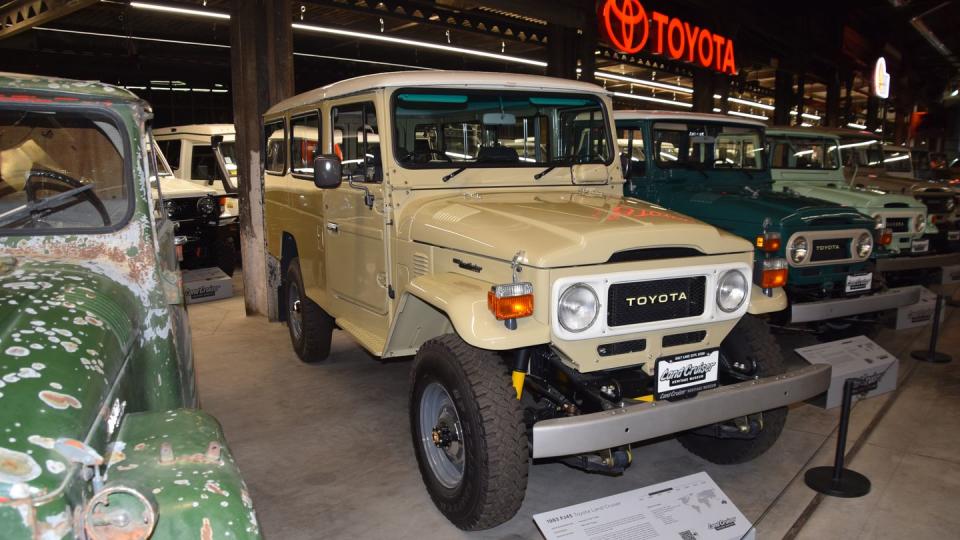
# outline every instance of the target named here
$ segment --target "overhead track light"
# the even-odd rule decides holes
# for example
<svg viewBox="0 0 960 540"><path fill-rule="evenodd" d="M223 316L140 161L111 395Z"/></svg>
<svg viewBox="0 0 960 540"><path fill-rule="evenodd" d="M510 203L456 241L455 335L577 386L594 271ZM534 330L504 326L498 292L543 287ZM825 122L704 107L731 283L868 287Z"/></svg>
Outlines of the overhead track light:
<svg viewBox="0 0 960 540"><path fill-rule="evenodd" d="M603 71L595 71L594 76L600 79L614 80L648 87L690 94L694 93L692 88L691 88L654 81L634 78Z"/></svg>
<svg viewBox="0 0 960 540"><path fill-rule="evenodd" d="M738 111L727 111L727 114L737 116L765 121L770 119L766 116L749 113L746 113Z"/></svg>
<svg viewBox="0 0 960 540"><path fill-rule="evenodd" d="M620 92L613 92L614 96L630 99L659 103L674 106L686 108L692 108L693 105L689 103L675 101L653 97Z"/></svg>
<svg viewBox="0 0 960 540"><path fill-rule="evenodd" d="M230 20L230 14L209 11L177 7L173 6L156 4L143 2L130 2L130 6L134 8L179 14L184 15L204 17L225 20Z"/></svg>

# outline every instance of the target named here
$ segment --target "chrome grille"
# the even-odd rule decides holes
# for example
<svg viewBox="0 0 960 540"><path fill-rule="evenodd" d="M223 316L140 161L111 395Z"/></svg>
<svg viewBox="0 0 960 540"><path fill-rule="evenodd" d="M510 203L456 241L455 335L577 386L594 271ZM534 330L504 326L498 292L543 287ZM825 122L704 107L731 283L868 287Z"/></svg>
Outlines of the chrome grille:
<svg viewBox="0 0 960 540"><path fill-rule="evenodd" d="M890 229L894 233L902 233L909 232L909 217L889 217L885 219L885 226Z"/></svg>

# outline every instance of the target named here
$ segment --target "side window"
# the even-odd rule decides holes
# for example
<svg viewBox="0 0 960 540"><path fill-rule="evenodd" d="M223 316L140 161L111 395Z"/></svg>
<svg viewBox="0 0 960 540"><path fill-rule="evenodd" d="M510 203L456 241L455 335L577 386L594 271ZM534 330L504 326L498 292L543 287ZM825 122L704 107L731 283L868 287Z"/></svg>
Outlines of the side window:
<svg viewBox="0 0 960 540"><path fill-rule="evenodd" d="M296 176L307 175L312 179L314 159L317 155L317 150L319 143L320 121L318 112L293 118L291 120L290 151L291 161L291 172Z"/></svg>
<svg viewBox="0 0 960 540"><path fill-rule="evenodd" d="M266 123L264 130L264 151L265 171L274 174L285 174L285 160L286 136L283 119Z"/></svg>
<svg viewBox="0 0 960 540"><path fill-rule="evenodd" d="M211 146L207 145L195 145L192 150L191 165L191 178L197 180L213 180L215 177L215 173L217 165L215 157Z"/></svg>
<svg viewBox="0 0 960 540"><path fill-rule="evenodd" d="M331 120L333 140L333 151L342 161L344 178L352 177L367 182L379 182L382 178L382 164L379 135L374 105L369 102L334 107L331 111Z"/></svg>
<svg viewBox="0 0 960 540"><path fill-rule="evenodd" d="M620 129L618 132L618 144L620 148L621 155L623 159L629 159L629 176L633 177L642 176L646 173L646 161L644 143L641 129Z"/></svg>
<svg viewBox="0 0 960 540"><path fill-rule="evenodd" d="M179 170L180 165L181 147L181 141L177 139L158 141L157 143L173 171Z"/></svg>

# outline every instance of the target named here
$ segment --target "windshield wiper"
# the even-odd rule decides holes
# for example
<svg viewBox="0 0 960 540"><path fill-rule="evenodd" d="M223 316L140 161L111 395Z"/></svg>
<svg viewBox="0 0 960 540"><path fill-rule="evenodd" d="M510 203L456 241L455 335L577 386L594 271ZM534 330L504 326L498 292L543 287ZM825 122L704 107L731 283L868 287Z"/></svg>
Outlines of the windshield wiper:
<svg viewBox="0 0 960 540"><path fill-rule="evenodd" d="M442 177L442 182L447 182L466 170L468 168L466 167L461 167Z"/></svg>
<svg viewBox="0 0 960 540"><path fill-rule="evenodd" d="M0 225L5 225L11 223L15 223L25 217L31 216L55 206L59 203L91 189L95 186L95 183L89 183L77 188L72 189L44 199L40 201L32 201L3 213L0 216Z"/></svg>
<svg viewBox="0 0 960 540"><path fill-rule="evenodd" d="M552 171L558 167L556 166L551 166L547 168L534 175L534 179L537 180L541 179L543 177L548 174Z"/></svg>

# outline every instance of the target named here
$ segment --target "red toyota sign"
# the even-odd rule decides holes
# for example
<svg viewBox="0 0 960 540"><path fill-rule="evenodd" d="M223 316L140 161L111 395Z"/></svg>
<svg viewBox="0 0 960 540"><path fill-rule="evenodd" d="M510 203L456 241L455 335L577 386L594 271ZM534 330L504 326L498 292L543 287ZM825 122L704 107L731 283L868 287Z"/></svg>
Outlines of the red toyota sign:
<svg viewBox="0 0 960 540"><path fill-rule="evenodd" d="M654 11L649 14L639 0L603 0L599 12L601 32L617 50L629 54L635 54L651 44L651 54L666 54L675 61L698 62L701 66L732 75L737 72L734 56L734 42L726 37L673 17Z"/></svg>

